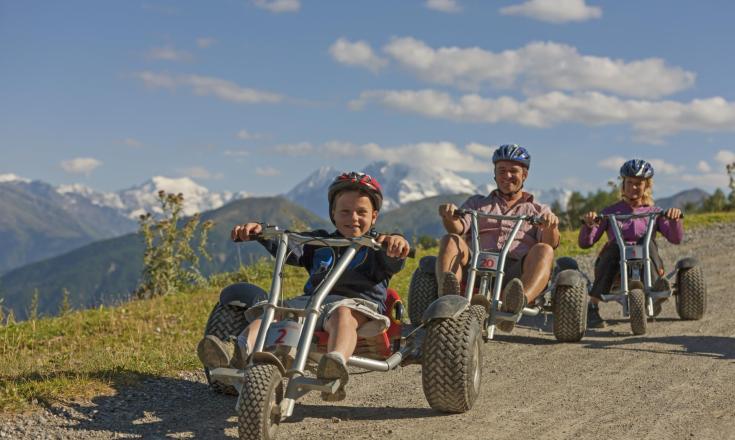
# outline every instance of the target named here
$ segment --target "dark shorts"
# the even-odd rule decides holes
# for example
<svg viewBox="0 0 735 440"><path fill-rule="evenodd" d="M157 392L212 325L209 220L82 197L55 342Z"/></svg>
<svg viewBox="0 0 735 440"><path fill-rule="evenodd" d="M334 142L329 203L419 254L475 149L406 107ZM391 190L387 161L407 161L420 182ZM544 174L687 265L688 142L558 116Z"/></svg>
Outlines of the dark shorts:
<svg viewBox="0 0 735 440"><path fill-rule="evenodd" d="M594 268L595 276L594 282L589 295L600 299L602 294L608 294L620 272L620 253L617 244L613 242L608 242L603 248L596 260ZM652 278L651 282L654 284L663 272L663 262L658 251L657 244L652 239L649 251L652 263Z"/></svg>

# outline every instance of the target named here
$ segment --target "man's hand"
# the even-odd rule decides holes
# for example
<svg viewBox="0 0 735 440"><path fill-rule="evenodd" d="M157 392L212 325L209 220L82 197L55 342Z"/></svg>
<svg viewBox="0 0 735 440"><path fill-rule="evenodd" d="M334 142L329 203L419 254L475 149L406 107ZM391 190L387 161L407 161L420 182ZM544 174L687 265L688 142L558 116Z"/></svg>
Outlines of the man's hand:
<svg viewBox="0 0 735 440"><path fill-rule="evenodd" d="M593 227L594 226L596 222L597 214L595 211L590 211L584 215L582 219L585 225L589 227Z"/></svg>
<svg viewBox="0 0 735 440"><path fill-rule="evenodd" d="M231 234L231 239L234 241L248 241L252 239L251 236L259 234L262 230L262 226L260 223L256 223L250 222L252 223L241 224L243 225L237 225L232 229Z"/></svg>
<svg viewBox="0 0 735 440"><path fill-rule="evenodd" d="M665 217L672 220L678 220L682 218L682 213L680 209L676 208L671 208L667 210L666 210L664 214Z"/></svg>
<svg viewBox="0 0 735 440"><path fill-rule="evenodd" d="M450 203L447 204L443 204L439 205L438 210L439 216L444 220L452 221L456 220L454 213L457 209L456 205Z"/></svg>
<svg viewBox="0 0 735 440"><path fill-rule="evenodd" d="M383 244L386 251L386 256L394 258L406 258L410 250L410 246L408 242L404 237L397 235L384 235L380 234L376 239L377 242Z"/></svg>
<svg viewBox="0 0 735 440"><path fill-rule="evenodd" d="M551 212L546 212L540 215L542 222L542 226L541 224L542 229L550 229L552 230L558 228L559 220L557 216Z"/></svg>

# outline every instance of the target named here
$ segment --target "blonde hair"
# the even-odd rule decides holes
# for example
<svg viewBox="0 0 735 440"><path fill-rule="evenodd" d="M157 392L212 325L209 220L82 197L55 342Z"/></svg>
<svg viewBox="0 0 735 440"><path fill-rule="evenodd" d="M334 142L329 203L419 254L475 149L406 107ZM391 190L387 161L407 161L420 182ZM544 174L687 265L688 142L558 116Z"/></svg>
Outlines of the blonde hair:
<svg viewBox="0 0 735 440"><path fill-rule="evenodd" d="M653 178L644 179L646 186L642 196L641 201L643 205L654 206L653 189ZM621 177L620 192L620 199L629 202L628 198L625 195L624 191L625 177Z"/></svg>

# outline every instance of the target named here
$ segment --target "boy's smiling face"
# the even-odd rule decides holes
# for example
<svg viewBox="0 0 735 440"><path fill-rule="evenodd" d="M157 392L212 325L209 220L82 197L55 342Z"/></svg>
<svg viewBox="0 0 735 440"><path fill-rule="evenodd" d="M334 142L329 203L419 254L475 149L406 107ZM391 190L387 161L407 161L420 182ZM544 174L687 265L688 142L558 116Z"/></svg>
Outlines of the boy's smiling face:
<svg viewBox="0 0 735 440"><path fill-rule="evenodd" d="M337 194L334 201L334 206L332 214L338 231L345 237L351 238L361 236L367 233L371 228L377 219L378 213L373 207L372 203L369 197L358 191L347 190Z"/></svg>

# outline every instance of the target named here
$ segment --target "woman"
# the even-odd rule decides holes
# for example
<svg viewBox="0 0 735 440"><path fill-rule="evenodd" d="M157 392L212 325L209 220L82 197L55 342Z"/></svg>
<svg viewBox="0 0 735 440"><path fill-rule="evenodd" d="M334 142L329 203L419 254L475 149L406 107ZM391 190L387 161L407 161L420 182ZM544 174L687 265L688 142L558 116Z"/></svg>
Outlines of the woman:
<svg viewBox="0 0 735 440"><path fill-rule="evenodd" d="M619 249L615 242L615 237L611 226L606 218L596 222L598 214L592 211L584 215L578 241L580 248L589 248L602 237L603 232L607 231L608 239L595 263L595 278L590 294L590 301L588 309L588 328L605 328L605 321L600 317L598 305L601 299L601 295L609 292L615 278L619 273ZM646 160L632 159L623 164L620 169L621 185L621 201L603 209L602 214L640 214L661 211L654 203L652 193L654 169ZM664 216L658 216L654 236L658 230L670 243L679 244L683 237L683 225L681 221L681 211L675 207L665 211ZM639 218L622 222L621 231L624 241L629 244L641 243L645 235L648 218ZM659 255L656 242L651 240L650 252L653 268L652 274L654 291L670 290L670 286L664 275L663 263ZM661 309L660 303L655 303L654 314L657 315Z"/></svg>

